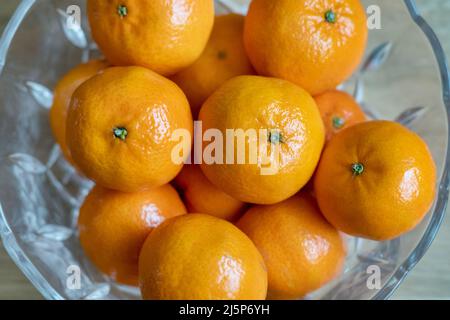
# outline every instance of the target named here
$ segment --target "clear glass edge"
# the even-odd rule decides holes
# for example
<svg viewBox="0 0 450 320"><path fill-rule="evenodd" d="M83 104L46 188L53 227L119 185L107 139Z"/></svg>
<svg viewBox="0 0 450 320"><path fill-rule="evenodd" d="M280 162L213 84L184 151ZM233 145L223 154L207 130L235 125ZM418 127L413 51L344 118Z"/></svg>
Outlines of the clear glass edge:
<svg viewBox="0 0 450 320"><path fill-rule="evenodd" d="M434 240L445 217L449 193L450 175L449 167L450 163L450 150L447 144L446 162L439 187L438 196L435 209L424 235L414 250L402 264L397 269L391 277L386 283L383 288L379 290L373 298L375 300L389 299L407 275L422 258ZM436 60L439 66L443 96L443 102L445 106L447 117L447 124L450 125L450 78L447 60L445 53L439 40L432 28L420 14L414 0L403 0L413 20L427 37L429 42L432 47ZM449 127L448 137L450 140L450 129Z"/></svg>
<svg viewBox="0 0 450 320"><path fill-rule="evenodd" d="M17 242L16 238L9 226L4 214L1 203L0 204L0 234L5 250L14 262L22 272L34 286L43 296L46 300L65 300L48 282L34 265L23 251ZM21 23L36 0L22 0L10 20L6 26L0 39L0 77L6 61L7 54L12 40Z"/></svg>
<svg viewBox="0 0 450 320"><path fill-rule="evenodd" d="M378 300L387 299L391 296L414 266L418 263L428 249L435 238L445 215L449 193L450 177L450 150L447 145L446 163L439 188L437 203L428 227L419 243L413 251L408 257L397 269L387 282L384 287L377 292L373 299ZM44 297L49 300L65 300L48 282L30 261L28 257L19 246L15 237L6 220L0 202L0 235L6 251L17 266ZM443 101L446 108L447 122L450 128L450 78L446 56L438 38L430 26L418 11L414 0L403 0L413 20L419 27L428 39L433 50L434 54L439 66L443 93ZM19 26L36 0L22 0L6 27L0 39L0 77L6 60L8 50L11 42ZM450 140L450 129L449 130L449 142ZM21 257L25 263L20 261Z"/></svg>

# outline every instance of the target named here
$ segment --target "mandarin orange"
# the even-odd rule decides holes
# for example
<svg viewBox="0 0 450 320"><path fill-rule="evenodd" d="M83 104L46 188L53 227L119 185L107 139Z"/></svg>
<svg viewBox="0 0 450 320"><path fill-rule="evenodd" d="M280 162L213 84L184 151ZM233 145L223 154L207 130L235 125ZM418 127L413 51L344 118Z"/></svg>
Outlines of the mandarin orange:
<svg viewBox="0 0 450 320"><path fill-rule="evenodd" d="M327 140L328 141L338 132L348 127L358 123L366 121L367 119L361 108L351 95L345 92L336 90L331 90L315 97L314 97L325 125Z"/></svg>
<svg viewBox="0 0 450 320"><path fill-rule="evenodd" d="M254 74L253 68L245 52L243 41L243 35L244 17L236 14L230 14L216 17L212 33L209 41L205 49L199 59L193 64L172 77L173 81L178 84L185 93L190 102L193 115L196 118L202 105L211 94L227 80L239 75L245 75Z"/></svg>
<svg viewBox="0 0 450 320"><path fill-rule="evenodd" d="M411 230L421 221L432 206L436 191L436 167L431 154L425 142L416 134L397 123L388 121L373 121L355 125L344 130L331 139L324 151L315 176L315 192L321 210L328 221L342 231L351 235L376 240L390 240Z"/></svg>
<svg viewBox="0 0 450 320"><path fill-rule="evenodd" d="M339 84L351 76L362 59L366 45L368 33L364 8L359 0L276 0L252 0L246 19L244 33L244 41L247 52L252 63L258 73L267 76L272 76L289 80L299 85L314 95L320 94L327 90L333 89Z"/></svg>
<svg viewBox="0 0 450 320"><path fill-rule="evenodd" d="M216 187L205 177L198 165L185 165L180 173L175 180L175 184L180 191L184 202L189 212L200 212L214 216L225 220L234 221L245 211L246 204L233 198Z"/></svg>
<svg viewBox="0 0 450 320"><path fill-rule="evenodd" d="M173 149L181 143L172 140L173 133L178 129L188 132L192 137L193 125L189 104L184 94L173 82L147 69L140 67L115 67L106 69L83 84L76 90L73 96L67 119L67 142L74 161L83 173L98 184L111 189L127 192L147 190L170 182L181 170L183 164L173 160ZM186 150L190 150L192 141L186 138L182 143Z"/></svg>
<svg viewBox="0 0 450 320"><path fill-rule="evenodd" d="M289 198L300 190L310 179L319 160L325 138L324 126L314 99L304 90L290 82L279 79L256 76L239 76L228 81L217 90L205 103L200 112L200 119L205 133L219 133L225 140L222 148L214 141L204 146L204 161L201 168L208 179L219 188L234 198L244 202L260 204L273 204ZM217 149L211 156L207 150Z"/></svg>
<svg viewBox="0 0 450 320"><path fill-rule="evenodd" d="M266 206L256 206L252 208L238 221L237 226L247 234L262 254L268 270L268 299L291 299L300 298L322 286L339 275L342 270L346 254L346 246L338 231L323 218L314 199L309 195L301 193L278 204Z"/></svg>
<svg viewBox="0 0 450 320"><path fill-rule="evenodd" d="M93 37L106 57L112 64L120 66L128 66L135 65L149 68L163 75L171 75L193 63L200 55L205 47L213 26L214 18L214 0L115 0L109 1L87 0L87 11Z"/></svg>
<svg viewBox="0 0 450 320"><path fill-rule="evenodd" d="M73 93L81 84L108 66L107 62L103 60L93 60L86 63L80 64L71 70L60 79L55 88L53 103L49 113L50 119L50 124L56 141L59 145L63 154L68 161L72 163L72 158L66 142L66 123L68 110L70 105L70 101Z"/></svg>
<svg viewBox="0 0 450 320"><path fill-rule="evenodd" d="M141 247L149 234L166 219L187 213L186 209L174 188L169 185L165 185L149 191L137 193L124 193L110 190L97 186L90 192L81 208L78 222L80 234L80 241L85 253L95 265L104 273L110 276L118 282L134 286L138 285L138 258Z"/></svg>
<svg viewBox="0 0 450 320"><path fill-rule="evenodd" d="M168 220L150 234L143 247L139 259L139 275L141 292L144 299L155 300L222 300L258 300L265 299L267 290L267 274L262 257L250 239L234 225L226 221L205 214L189 214L184 216Z"/></svg>

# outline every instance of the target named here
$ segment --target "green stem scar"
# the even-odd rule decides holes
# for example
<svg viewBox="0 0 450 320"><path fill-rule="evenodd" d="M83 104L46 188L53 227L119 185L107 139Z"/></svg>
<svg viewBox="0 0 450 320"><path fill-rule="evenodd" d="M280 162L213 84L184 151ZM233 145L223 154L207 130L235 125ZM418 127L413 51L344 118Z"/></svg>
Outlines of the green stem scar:
<svg viewBox="0 0 450 320"><path fill-rule="evenodd" d="M336 15L331 9L327 11L326 11L324 16L326 21L329 23L335 23L336 21Z"/></svg>
<svg viewBox="0 0 450 320"><path fill-rule="evenodd" d="M283 139L282 136L280 132L275 130L276 131L269 131L268 141L273 144L283 143Z"/></svg>
<svg viewBox="0 0 450 320"><path fill-rule="evenodd" d="M352 172L354 176L359 176L364 172L364 168L363 164L359 163L353 163L351 169L352 167Z"/></svg>
<svg viewBox="0 0 450 320"><path fill-rule="evenodd" d="M343 118L339 117L338 118L337 116L332 118L332 122L333 128L337 129L341 129L345 124L345 120Z"/></svg>
<svg viewBox="0 0 450 320"><path fill-rule="evenodd" d="M226 59L227 55L228 54L224 51L219 51L217 57L218 55L218 59L222 60Z"/></svg>
<svg viewBox="0 0 450 320"><path fill-rule="evenodd" d="M124 5L119 5L117 8L117 12L120 17L123 18L127 16L128 12L128 10L126 6Z"/></svg>
<svg viewBox="0 0 450 320"><path fill-rule="evenodd" d="M120 139L120 140L125 141L128 135L128 132L126 128L122 127L117 127L113 129L113 131L114 137Z"/></svg>

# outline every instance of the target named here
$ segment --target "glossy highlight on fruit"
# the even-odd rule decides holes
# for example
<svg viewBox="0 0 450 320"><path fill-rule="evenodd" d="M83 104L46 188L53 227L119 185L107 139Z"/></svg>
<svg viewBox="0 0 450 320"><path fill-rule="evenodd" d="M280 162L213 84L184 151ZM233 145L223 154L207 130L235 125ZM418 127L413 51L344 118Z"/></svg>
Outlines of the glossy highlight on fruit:
<svg viewBox="0 0 450 320"><path fill-rule="evenodd" d="M315 192L321 210L328 221L340 230L351 235L380 241L393 239L411 230L421 221L432 206L436 191L436 167L431 154L425 142L416 134L397 123L388 121L371 121L353 126L344 130L331 139L324 151L315 176Z"/></svg>
<svg viewBox="0 0 450 320"><path fill-rule="evenodd" d="M324 144L325 134L323 123L315 101L306 91L292 83L284 80L257 76L239 76L228 81L215 92L205 103L199 113L204 132L210 129L218 129L225 138L228 130L257 131L257 137L248 135L244 143L239 143L235 138L234 149L227 150L225 141L223 154L233 154L235 158L232 164L226 162L209 164L205 162L201 166L202 171L213 184L231 196L244 202L259 204L272 204L285 200L299 191L310 179L318 162ZM245 153L245 162L239 165L237 156L242 145L241 153ZM252 154L258 161L251 162ZM265 138L259 130L266 132ZM252 150L258 149L257 155ZM209 144L205 144L205 150Z"/></svg>
<svg viewBox="0 0 450 320"><path fill-rule="evenodd" d="M121 283L138 286L138 258L140 250L149 233L167 219L187 213L186 209L174 188L168 184L146 192L134 193L124 193L110 190L97 186L88 195L81 208L78 223L81 244L85 253L95 265L104 273Z"/></svg>
<svg viewBox="0 0 450 320"><path fill-rule="evenodd" d="M249 11L245 21L244 40L245 46L250 59L258 74L286 79L296 83L314 95L320 94L327 90L331 90L351 76L359 64L364 54L368 34L365 11L359 0L325 0L321 1L313 0L253 0L250 5Z"/></svg>
<svg viewBox="0 0 450 320"><path fill-rule="evenodd" d="M304 193L300 193L289 199L274 205L253 207L238 221L237 226L248 235L262 254L268 270L268 299L298 299L319 288L339 275L343 267L346 255L346 246L339 232L324 219L319 210L314 198Z"/></svg>
<svg viewBox="0 0 450 320"><path fill-rule="evenodd" d="M168 220L150 234L142 248L139 260L140 287L143 298L149 300L261 300L266 298L267 286L267 274L262 257L252 242L245 234L232 224L223 220L205 214L190 214Z"/></svg>
<svg viewBox="0 0 450 320"><path fill-rule="evenodd" d="M67 142L75 163L85 175L100 185L112 189L127 192L148 190L170 182L182 170L182 165L172 160L172 150L181 142L171 140L174 130L183 129L192 136L193 124L188 102L182 91L171 81L147 69L140 67L116 67L106 69L100 74L92 78L79 87L73 95L67 121ZM182 142L188 151L191 146L191 140L187 139Z"/></svg>
<svg viewBox="0 0 450 320"><path fill-rule="evenodd" d="M214 0L117 0L109 1L87 0L87 12L93 37L106 57L113 65L122 66L128 66L133 65L146 67L163 75L171 75L193 63L200 55L204 49L210 34L214 20Z"/></svg>

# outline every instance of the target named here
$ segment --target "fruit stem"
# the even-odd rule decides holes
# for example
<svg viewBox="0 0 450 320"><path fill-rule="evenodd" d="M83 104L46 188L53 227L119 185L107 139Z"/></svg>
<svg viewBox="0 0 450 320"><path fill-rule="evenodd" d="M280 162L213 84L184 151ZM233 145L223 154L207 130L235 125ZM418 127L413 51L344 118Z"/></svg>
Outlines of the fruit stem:
<svg viewBox="0 0 450 320"><path fill-rule="evenodd" d="M113 133L115 138L122 139L120 140L125 141L128 135L128 132L126 128L122 127L117 127L113 129Z"/></svg>
<svg viewBox="0 0 450 320"><path fill-rule="evenodd" d="M117 9L117 11L118 15L122 18L126 17L128 13L128 10L126 6L124 5L119 5Z"/></svg>
<svg viewBox="0 0 450 320"><path fill-rule="evenodd" d="M359 163L355 163L353 164L352 165L352 172L354 176L359 176L364 172L364 168L363 164Z"/></svg>
<svg viewBox="0 0 450 320"><path fill-rule="evenodd" d="M219 51L218 54L218 59L222 60L226 59L227 55L228 54L224 51Z"/></svg>
<svg viewBox="0 0 450 320"><path fill-rule="evenodd" d="M336 15L331 9L325 12L325 20L330 23L335 23L336 21Z"/></svg>
<svg viewBox="0 0 450 320"><path fill-rule="evenodd" d="M271 130L269 133L268 141L272 143L272 144L276 144L284 142L282 136L280 132L276 130Z"/></svg>
<svg viewBox="0 0 450 320"><path fill-rule="evenodd" d="M345 122L343 118L336 116L337 117L333 117L332 120L333 127L336 129L340 129L344 126Z"/></svg>

